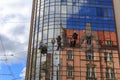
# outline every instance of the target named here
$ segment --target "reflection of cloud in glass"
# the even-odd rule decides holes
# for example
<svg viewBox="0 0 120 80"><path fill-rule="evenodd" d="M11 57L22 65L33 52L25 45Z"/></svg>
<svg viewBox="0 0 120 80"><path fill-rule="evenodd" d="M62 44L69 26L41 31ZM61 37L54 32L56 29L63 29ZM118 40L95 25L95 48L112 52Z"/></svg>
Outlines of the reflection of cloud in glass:
<svg viewBox="0 0 120 80"><path fill-rule="evenodd" d="M64 27L66 27L66 25L67 23L66 22L67 22L67 19L72 16L71 15L78 13L80 9L83 4L83 2L85 4L88 2L83 0L70 0L65 2L65 1L61 3L62 5L61 5L61 9L63 10L60 12L62 15L61 16L62 19L61 19L61 22ZM65 4L65 3L67 3Z"/></svg>
<svg viewBox="0 0 120 80"><path fill-rule="evenodd" d="M109 7L107 3L103 3L106 2L106 1L102 1L100 4L99 0L94 1L96 2L89 1L91 0L86 0L87 2L85 3L84 1L82 5L80 5L79 11L74 14L72 14L69 18L68 20L67 18L67 28L76 29L83 29L85 28L85 24L87 23L91 23L92 29L95 30L100 30L115 31L115 27L113 10L112 4L109 4ZM113 29L109 29L109 28L111 24ZM112 0L110 0L108 1L107 2L111 3L109 2ZM105 4L107 5L104 5Z"/></svg>
<svg viewBox="0 0 120 80"><path fill-rule="evenodd" d="M96 2L93 2L89 0L50 0L50 4L48 4L49 2L49 0L42 0L41 6L42 4L41 11L41 20L43 20L43 15L44 17L44 25L40 26L43 27L44 30L47 30L43 32L43 39L52 38L56 38L59 33L60 35L60 27L65 27L73 29L81 29L81 30L85 29L85 27L86 23L90 23L92 28L92 30L100 30L115 31L115 26L113 13L113 9L111 5L109 3L109 6L101 6L105 4L102 3L99 3L99 0L96 0ZM59 28L59 30L55 29L56 30L52 30L55 28ZM59 31L55 34L54 35L54 31ZM47 42L47 40L43 40L46 42ZM49 29L48 31L48 27L49 25ZM107 2L112 1L110 0ZM102 1L105 2L107 1ZM104 3L106 4L108 3ZM112 28L109 28L110 27Z"/></svg>
<svg viewBox="0 0 120 80"><path fill-rule="evenodd" d="M59 18L56 18L55 21L59 22L60 25L62 23L63 26L66 27L66 22L68 17L70 17L70 15L74 14L79 12L80 7L80 5L81 7L83 2L84 4L88 2L87 1L81 0L50 0L50 4L48 4L49 2L49 0L44 0L46 1L43 0L41 1L42 3L41 2L42 7L41 5L41 9L40 14L41 12L41 17L42 17L44 16L42 15L47 16L49 15L51 20L52 19L54 20L54 18L51 17L54 16ZM42 5L42 4L46 4L44 5ZM45 8L43 7L45 6Z"/></svg>
<svg viewBox="0 0 120 80"><path fill-rule="evenodd" d="M41 19L42 21L44 16L44 24L41 26L40 24L41 28L42 26L44 31L43 32L44 37L43 35L43 37L44 41L47 42L45 39L47 39L47 36L49 36L49 38L57 37L58 35L59 34L60 34L60 27L66 27L67 23L67 19L73 14L75 14L79 12L80 8L80 6L82 6L83 1L85 5L86 2L87 4L87 1L81 0L79 2L75 0L71 0L67 1L68 0L50 0L50 4L48 4L49 2L49 0L42 0L41 7L40 16L41 14ZM53 30L54 27L58 28L59 30L55 29L57 30ZM49 32L47 29L49 25ZM54 33L54 37L53 35Z"/></svg>

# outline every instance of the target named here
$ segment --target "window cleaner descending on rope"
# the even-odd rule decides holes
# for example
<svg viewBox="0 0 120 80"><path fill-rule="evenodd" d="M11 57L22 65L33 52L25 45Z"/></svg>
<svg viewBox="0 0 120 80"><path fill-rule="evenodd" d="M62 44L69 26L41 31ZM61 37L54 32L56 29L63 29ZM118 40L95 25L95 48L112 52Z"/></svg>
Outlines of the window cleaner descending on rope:
<svg viewBox="0 0 120 80"><path fill-rule="evenodd" d="M70 38L70 47L73 47L74 45L74 39L72 38Z"/></svg>
<svg viewBox="0 0 120 80"><path fill-rule="evenodd" d="M58 51L61 47L61 36L59 34L57 38L56 37L57 43L57 49Z"/></svg>
<svg viewBox="0 0 120 80"><path fill-rule="evenodd" d="M42 54L46 54L47 52L47 44L45 44L42 42L40 42L39 47L40 53Z"/></svg>
<svg viewBox="0 0 120 80"><path fill-rule="evenodd" d="M72 36L73 40L74 39L73 47L75 47L77 38L78 38L78 34L74 31L73 35Z"/></svg>

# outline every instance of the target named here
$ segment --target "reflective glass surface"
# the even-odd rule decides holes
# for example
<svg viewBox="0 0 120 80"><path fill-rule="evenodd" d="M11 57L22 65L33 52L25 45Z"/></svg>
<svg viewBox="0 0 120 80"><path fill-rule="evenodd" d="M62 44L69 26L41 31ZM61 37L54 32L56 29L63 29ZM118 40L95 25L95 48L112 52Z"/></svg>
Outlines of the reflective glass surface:
<svg viewBox="0 0 120 80"><path fill-rule="evenodd" d="M36 4L35 4L33 8L30 39L29 48L30 52L29 53L29 58L28 62L30 66L28 70L29 76L27 80L107 80L106 75L106 68L111 67L118 72L112 74L116 75L115 79L120 79L117 75L119 75L120 70L119 63L119 56L117 35L115 21L114 17L113 0L34 0ZM91 59L87 59L86 51L92 51L92 57ZM69 71L67 68L68 65L73 66L72 69L72 73L70 73L70 76L67 76ZM112 60L108 60L104 61L107 54L104 53L111 53L111 55L106 57L112 57ZM71 59L68 59L67 51L70 51L68 50L72 51L72 55ZM87 76L87 68L90 68L90 73L88 77ZM48 49L43 53L40 51L44 51L44 47ZM42 43L43 47L39 48L40 43ZM62 39L58 40L58 35ZM94 77L92 76L92 72L94 72ZM74 33L76 33L76 36L73 36ZM112 80L110 76L109 80ZM91 69L94 68L94 71Z"/></svg>

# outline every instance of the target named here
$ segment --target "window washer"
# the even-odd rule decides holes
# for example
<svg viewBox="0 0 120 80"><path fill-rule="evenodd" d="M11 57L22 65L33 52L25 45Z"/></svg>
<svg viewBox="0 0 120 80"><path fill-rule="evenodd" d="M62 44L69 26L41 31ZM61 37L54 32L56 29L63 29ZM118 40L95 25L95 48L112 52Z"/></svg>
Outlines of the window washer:
<svg viewBox="0 0 120 80"><path fill-rule="evenodd" d="M75 31L72 36L72 37L74 40L73 47L75 47L77 38L78 38L78 35Z"/></svg>
<svg viewBox="0 0 120 80"><path fill-rule="evenodd" d="M47 43L45 43L44 45L43 43L42 52L44 54L48 53L47 52Z"/></svg>
<svg viewBox="0 0 120 80"><path fill-rule="evenodd" d="M44 43L40 42L39 47L40 53L43 54L47 53L47 44L42 44Z"/></svg>
<svg viewBox="0 0 120 80"><path fill-rule="evenodd" d="M60 35L56 38L57 42L57 49L58 51L60 47L61 49L61 36Z"/></svg>
<svg viewBox="0 0 120 80"><path fill-rule="evenodd" d="M40 53L42 53L42 51L43 43L41 42L40 41L39 46Z"/></svg>
<svg viewBox="0 0 120 80"><path fill-rule="evenodd" d="M73 47L74 45L74 39L72 38L70 38L70 47Z"/></svg>
<svg viewBox="0 0 120 80"><path fill-rule="evenodd" d="M90 45L91 45L92 41L91 43L91 36L89 37L87 37L87 44Z"/></svg>

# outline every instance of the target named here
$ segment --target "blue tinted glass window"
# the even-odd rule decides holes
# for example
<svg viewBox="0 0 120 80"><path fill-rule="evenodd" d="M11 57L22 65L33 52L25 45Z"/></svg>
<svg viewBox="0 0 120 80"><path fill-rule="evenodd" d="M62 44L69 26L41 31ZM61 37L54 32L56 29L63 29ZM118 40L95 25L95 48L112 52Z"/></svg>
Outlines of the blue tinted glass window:
<svg viewBox="0 0 120 80"><path fill-rule="evenodd" d="M103 14L104 11L103 8L98 8L100 7L96 8L98 18L99 17L103 17L104 16L104 12Z"/></svg>
<svg viewBox="0 0 120 80"><path fill-rule="evenodd" d="M97 8L93 7L91 9L91 16L94 17L96 16L96 9Z"/></svg>
<svg viewBox="0 0 120 80"><path fill-rule="evenodd" d="M87 0L87 4L95 4L97 2L94 0Z"/></svg>
<svg viewBox="0 0 120 80"><path fill-rule="evenodd" d="M72 13L70 18L67 19L67 26L68 28L72 28L72 26L75 28L79 29L83 29L85 28L85 24L88 23L89 23L93 26L90 27L93 27L92 30L109 30L109 27L114 27L115 29L114 19L113 6L110 4L112 4L112 0L72 0L72 6L74 7L73 9L75 10L77 6L78 12L74 11L70 13ZM70 1L66 0L62 0L65 1L69 2ZM76 4L78 3L81 5ZM71 0L70 2L71 3Z"/></svg>
<svg viewBox="0 0 120 80"><path fill-rule="evenodd" d="M85 15L86 8L83 6L81 6L81 8L79 12L80 15Z"/></svg>
<svg viewBox="0 0 120 80"><path fill-rule="evenodd" d="M61 0L61 2L67 2L67 0Z"/></svg>
<svg viewBox="0 0 120 80"><path fill-rule="evenodd" d="M113 17L114 13L113 15L113 10L112 9L108 9L108 15L109 17Z"/></svg>

